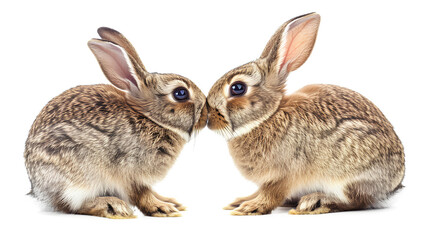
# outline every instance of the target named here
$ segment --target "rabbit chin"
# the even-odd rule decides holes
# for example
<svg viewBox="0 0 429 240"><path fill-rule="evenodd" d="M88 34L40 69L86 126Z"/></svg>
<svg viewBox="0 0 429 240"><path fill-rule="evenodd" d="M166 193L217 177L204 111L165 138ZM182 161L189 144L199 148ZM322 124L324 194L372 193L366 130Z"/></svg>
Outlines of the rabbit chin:
<svg viewBox="0 0 429 240"><path fill-rule="evenodd" d="M268 117L267 118L263 118L255 120L252 121L243 125L235 129L234 129L229 125L222 129L219 129L213 130L217 133L221 135L228 141L232 139L246 134L250 132L255 128L265 121Z"/></svg>

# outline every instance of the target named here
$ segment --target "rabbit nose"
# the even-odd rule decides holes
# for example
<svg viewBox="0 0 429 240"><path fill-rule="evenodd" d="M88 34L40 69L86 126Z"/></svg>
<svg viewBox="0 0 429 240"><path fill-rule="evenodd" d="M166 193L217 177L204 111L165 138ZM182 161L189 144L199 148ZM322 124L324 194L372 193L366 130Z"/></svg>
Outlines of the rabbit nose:
<svg viewBox="0 0 429 240"><path fill-rule="evenodd" d="M218 109L210 106L207 101L208 119L209 117L209 119L215 115L220 114Z"/></svg>
<svg viewBox="0 0 429 240"><path fill-rule="evenodd" d="M207 123L208 128L213 130L222 129L226 127L227 126L227 122L225 118L219 111L217 108L210 107L210 105L208 105L208 125Z"/></svg>

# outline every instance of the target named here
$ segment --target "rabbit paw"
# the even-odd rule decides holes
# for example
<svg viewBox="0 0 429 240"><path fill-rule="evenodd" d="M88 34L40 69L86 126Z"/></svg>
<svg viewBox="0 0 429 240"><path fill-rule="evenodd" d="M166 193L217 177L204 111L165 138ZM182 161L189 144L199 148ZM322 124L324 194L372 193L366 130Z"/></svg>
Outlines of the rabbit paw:
<svg viewBox="0 0 429 240"><path fill-rule="evenodd" d="M332 209L328 206L333 204L329 197L322 193L313 193L304 196L301 198L296 208L297 209L290 209L289 214L297 215L310 214L322 214L332 212Z"/></svg>
<svg viewBox="0 0 429 240"><path fill-rule="evenodd" d="M175 208L179 211L185 211L186 209L186 207L182 205L182 204L178 202L173 198L169 198L163 197L165 198L159 199L159 200L169 203L173 204Z"/></svg>
<svg viewBox="0 0 429 240"><path fill-rule="evenodd" d="M145 206L143 213L148 216L157 217L179 217L182 215L178 212L180 211L175 207L173 203L169 203L160 201L155 203L154 203L150 206Z"/></svg>
<svg viewBox="0 0 429 240"><path fill-rule="evenodd" d="M234 199L236 200L223 208L225 210L234 210L236 208L240 207L240 206L243 202L251 200L257 197L259 193L259 190L251 195L244 197L240 197L236 199Z"/></svg>
<svg viewBox="0 0 429 240"><path fill-rule="evenodd" d="M177 202L169 202L173 204L174 204L175 208L179 211L186 211L187 208L181 204Z"/></svg>
<svg viewBox="0 0 429 240"><path fill-rule="evenodd" d="M242 198L237 198L235 201L229 204L222 209L227 210L234 210L234 209L239 207L245 200L242 200Z"/></svg>
<svg viewBox="0 0 429 240"><path fill-rule="evenodd" d="M81 208L78 212L80 214L90 215L95 216L104 217L112 219L122 219L137 218L133 214L133 210L129 207L127 203L120 199L115 197L98 197L90 201L85 202Z"/></svg>
<svg viewBox="0 0 429 240"><path fill-rule="evenodd" d="M253 200L249 200L251 201L246 201L242 203L239 207L235 208L231 213L231 215L262 215L271 213L273 209L266 204L262 202Z"/></svg>

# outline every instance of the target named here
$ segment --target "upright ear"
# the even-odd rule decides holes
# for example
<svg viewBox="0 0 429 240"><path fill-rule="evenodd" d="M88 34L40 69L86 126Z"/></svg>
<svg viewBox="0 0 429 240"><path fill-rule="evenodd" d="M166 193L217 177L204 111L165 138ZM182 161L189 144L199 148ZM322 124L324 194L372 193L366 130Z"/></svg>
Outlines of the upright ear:
<svg viewBox="0 0 429 240"><path fill-rule="evenodd" d="M139 65L145 72L146 70L134 47L133 46L121 33L113 29L105 27L100 27L97 31L101 38L105 40L107 40L116 44L123 48Z"/></svg>
<svg viewBox="0 0 429 240"><path fill-rule="evenodd" d="M139 90L138 79L135 68L131 60L125 50L119 46L111 42L93 39L88 42L89 47L95 56L103 72L107 78L112 84L120 89L130 92L134 96L139 96L140 92Z"/></svg>
<svg viewBox="0 0 429 240"><path fill-rule="evenodd" d="M260 58L266 59L270 73L274 73L278 76L277 80L280 81L276 84L283 84L285 81L288 73L293 71L300 67L308 58L313 48L316 38L320 21L320 15L313 13L303 15L292 19L283 24L272 37L267 44Z"/></svg>

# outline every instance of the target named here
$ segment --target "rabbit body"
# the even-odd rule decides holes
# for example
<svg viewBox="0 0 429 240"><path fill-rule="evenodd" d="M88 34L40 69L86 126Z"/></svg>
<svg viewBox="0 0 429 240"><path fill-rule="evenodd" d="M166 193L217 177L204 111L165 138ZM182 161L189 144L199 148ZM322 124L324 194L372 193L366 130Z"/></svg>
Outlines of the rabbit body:
<svg viewBox="0 0 429 240"><path fill-rule="evenodd" d="M290 72L299 68L308 58L314 46L321 17L314 12L291 19L284 23L275 33L269 41L259 59L240 66L228 72L215 83L208 94L209 116L208 127L224 136L227 140L231 156L241 173L248 179L259 185L258 191L249 196L237 199L224 208L232 211L232 215L252 215L267 214L280 205L296 207L289 212L295 214L315 214L375 207L402 186L401 182L404 176L404 149L391 124L374 104L358 93L342 87L331 85L309 85L289 95L285 95L286 80Z"/></svg>
<svg viewBox="0 0 429 240"><path fill-rule="evenodd" d="M363 199L356 199L356 204L368 205L383 200L399 187L404 175L404 155L403 146L394 131L392 126L376 106L363 96L351 90L333 85L309 85L293 94L284 97L279 105L278 111L262 124L248 133L228 141L230 152L238 168L245 177L261 185L267 182L283 179L287 179L289 187L287 198L292 199L300 198L308 193L321 191L335 196L345 201L355 198L354 194L358 192L365 195Z"/></svg>
<svg viewBox="0 0 429 240"><path fill-rule="evenodd" d="M25 147L25 162L32 188L31 193L36 197L58 211L112 218L134 218L130 205L136 206L145 215L162 217L179 216L178 211L186 209L173 198L163 197L152 190L151 185L165 177L185 144L191 136L206 125L207 114L205 95L187 78L174 74L148 73L130 42L120 32L107 28L100 28L98 32L102 39L94 39L89 41L88 45L96 57L105 75L114 86L102 84L76 87L68 90L53 99L45 106L32 125Z"/></svg>

